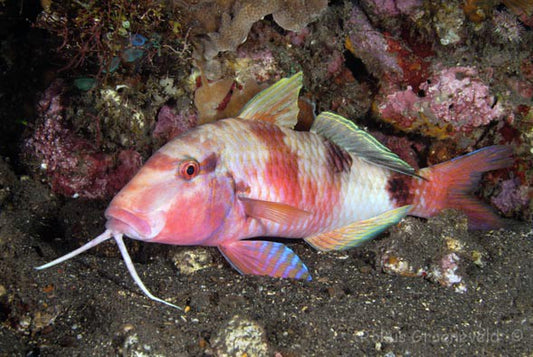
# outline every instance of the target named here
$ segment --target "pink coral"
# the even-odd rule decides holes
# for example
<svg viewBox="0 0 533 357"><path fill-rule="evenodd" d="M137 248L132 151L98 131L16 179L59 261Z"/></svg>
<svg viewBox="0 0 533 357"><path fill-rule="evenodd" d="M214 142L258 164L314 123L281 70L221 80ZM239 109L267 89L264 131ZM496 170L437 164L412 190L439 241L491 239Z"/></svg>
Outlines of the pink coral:
<svg viewBox="0 0 533 357"><path fill-rule="evenodd" d="M75 134L66 124L64 117L64 108L60 101L64 88L62 80L56 80L44 93L38 105L39 118L37 126L33 136L25 142L26 154L39 160L41 169L45 171L54 192L64 195L91 198L108 198L117 192L133 175L140 168L142 161L140 154L131 150L125 150L112 154L103 154L94 143Z"/></svg>
<svg viewBox="0 0 533 357"><path fill-rule="evenodd" d="M176 108L169 105L164 105L160 110L157 117L157 122L152 134L154 138L163 139L164 141L168 141L177 136L187 131L197 125L198 119L196 114L188 111L181 111L177 112Z"/></svg>
<svg viewBox="0 0 533 357"><path fill-rule="evenodd" d="M412 87L408 86L406 90L396 91L387 95L384 103L380 105L378 109L381 116L387 120L394 123L402 128L411 128L416 120L418 120L416 113L417 111L416 106L421 99L413 92Z"/></svg>
<svg viewBox="0 0 533 357"><path fill-rule="evenodd" d="M427 78L430 59L434 54L431 44L419 38L415 38L402 30L398 23L399 28L393 27L392 32L383 31L382 27L373 26L366 13L355 5L348 23L349 31L346 40L346 48L362 61L370 73L379 80L382 86L398 88L410 85L417 90L420 83ZM382 19L386 15L380 15Z"/></svg>
<svg viewBox="0 0 533 357"><path fill-rule="evenodd" d="M500 103L496 103L495 97L490 94L489 88L478 76L477 69L469 67L454 67L442 70L428 82L421 85L420 88L425 91L427 107L423 105L423 109L429 117L434 116L437 123L441 120L447 123L451 123L455 129L463 131L468 131L475 127L485 125L494 120L500 117L504 114L503 109Z"/></svg>
<svg viewBox="0 0 533 357"><path fill-rule="evenodd" d="M490 93L489 87L479 78L477 70L471 67L453 67L443 69L429 79L419 85L421 92L416 94L411 87L400 91L392 89L392 93L384 93L375 104L375 108L381 117L404 130L411 130L419 128L429 135L439 136L444 132L447 136L457 132L469 132L473 129L487 124L492 121L502 117L505 113L503 106Z"/></svg>
<svg viewBox="0 0 533 357"><path fill-rule="evenodd" d="M370 9L374 12L381 17L394 17L400 15L408 15L423 4L421 0L363 0L362 5L366 8Z"/></svg>
<svg viewBox="0 0 533 357"><path fill-rule="evenodd" d="M306 26L305 28L298 32L290 31L289 30L286 36L292 45L297 46L303 46L308 37L310 36L311 32Z"/></svg>
<svg viewBox="0 0 533 357"><path fill-rule="evenodd" d="M344 58L340 52L338 51L334 51L331 55L326 65L327 67L327 71L329 76L334 77L339 74L341 73L341 72L344 68Z"/></svg>
<svg viewBox="0 0 533 357"><path fill-rule="evenodd" d="M386 77L391 78L393 82L399 82L403 77L403 71L399 64L395 54L389 52L388 44L384 35L373 27L364 12L355 5L348 23L351 29L347 42L347 48L357 57L361 59L371 73L378 78Z"/></svg>
<svg viewBox="0 0 533 357"><path fill-rule="evenodd" d="M520 180L517 178L514 178L503 181L501 186L502 190L497 196L492 197L491 201L500 211L509 216L517 212L524 212L528 205L530 199L528 195L528 187L520 185Z"/></svg>

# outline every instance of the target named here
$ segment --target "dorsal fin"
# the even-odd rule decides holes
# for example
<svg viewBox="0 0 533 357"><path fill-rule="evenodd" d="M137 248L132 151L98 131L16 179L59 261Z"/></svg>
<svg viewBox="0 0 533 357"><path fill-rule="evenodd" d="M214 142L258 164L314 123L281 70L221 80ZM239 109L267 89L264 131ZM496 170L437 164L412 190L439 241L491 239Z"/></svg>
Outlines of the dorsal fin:
<svg viewBox="0 0 533 357"><path fill-rule="evenodd" d="M330 112L323 112L318 115L313 124L311 131L320 135L332 141L349 152L356 155L366 161L373 164L384 167L388 169L412 176L417 176L414 168L400 158L379 142L371 135L363 130L358 128L356 124L337 114Z"/></svg>
<svg viewBox="0 0 533 357"><path fill-rule="evenodd" d="M284 78L259 93L248 102L237 117L243 119L260 120L274 123L280 126L287 127L292 129L296 125L299 110L298 103L299 92L302 86L302 80L303 76L302 71L288 78Z"/></svg>

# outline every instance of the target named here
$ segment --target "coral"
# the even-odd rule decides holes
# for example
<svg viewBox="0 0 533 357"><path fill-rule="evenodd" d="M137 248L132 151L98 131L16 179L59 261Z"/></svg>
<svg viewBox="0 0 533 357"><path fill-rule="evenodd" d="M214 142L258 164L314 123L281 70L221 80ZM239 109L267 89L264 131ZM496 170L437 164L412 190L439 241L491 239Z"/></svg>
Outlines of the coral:
<svg viewBox="0 0 533 357"><path fill-rule="evenodd" d="M177 32L174 25L174 15L171 8L167 9L165 3L157 0L150 0L139 2L132 2L128 0L104 0L106 1L70 2L54 1L40 13L36 22L36 26L56 35L62 42L56 51L66 63L61 70L74 69L81 67L96 67L98 74L115 71L120 58L125 63L137 61L144 56L153 57L163 46L172 46ZM167 33L167 36L159 36L158 33Z"/></svg>
<svg viewBox="0 0 533 357"><path fill-rule="evenodd" d="M394 17L402 15L410 15L418 8L422 5L422 0L362 0L361 5L367 13L369 13L379 18L385 18Z"/></svg>
<svg viewBox="0 0 533 357"><path fill-rule="evenodd" d="M298 5L282 0L273 1L261 0L242 0L240 1L235 1L232 7L231 12L233 16L227 11L222 14L220 27L217 32L213 32L209 33L209 40L204 42L204 46L203 57L209 60L214 58L218 53L226 51L233 51L241 44L245 41L253 24L261 19L268 14L272 14L275 22L283 28L290 31L298 32L304 28L307 24L315 20L327 6L327 0L314 0L298 2Z"/></svg>
<svg viewBox="0 0 533 357"><path fill-rule="evenodd" d="M485 0L466 0L462 8L466 17L471 21L475 23L480 23L485 20L490 16L490 13L494 4L493 2Z"/></svg>
<svg viewBox="0 0 533 357"><path fill-rule="evenodd" d="M474 67L459 67L443 68L428 80L419 86L422 92L415 93L411 87L403 90L386 93L374 104L374 108L383 119L406 131L417 129L428 135L440 137L446 137L458 132L469 132L476 128L503 117L505 113L504 107L490 92L489 86L480 79Z"/></svg>
<svg viewBox="0 0 533 357"><path fill-rule="evenodd" d="M265 78L269 78L266 70L268 66L257 66L258 71L252 74L253 68L248 67L245 73L241 73L239 68L249 61L253 61L253 57L245 61L238 61L234 62L236 73L235 79L231 78L224 78L214 82L210 82L202 72L199 78L200 80L199 85L194 94L194 103L198 111L198 124L202 124L219 119L234 117L238 114L246 103L265 87L264 85L259 85L255 79L256 77ZM260 63L260 61L255 62Z"/></svg>
<svg viewBox="0 0 533 357"><path fill-rule="evenodd" d="M527 81L519 79L515 77L509 77L506 81L506 83L510 89L514 91L516 94L522 98L529 100L533 99L533 83L530 82L532 81Z"/></svg>
<svg viewBox="0 0 533 357"><path fill-rule="evenodd" d="M519 178L512 178L502 182L501 187L501 192L497 195L491 198L491 203L495 205L499 210L507 216L513 216L526 210L530 202L529 191L528 187L521 184Z"/></svg>
<svg viewBox="0 0 533 357"><path fill-rule="evenodd" d="M464 13L460 6L453 2L442 2L435 15L433 26L442 46L456 45L463 41L465 36L464 23Z"/></svg>
<svg viewBox="0 0 533 357"><path fill-rule="evenodd" d="M310 30L307 28L303 28L301 31L297 32L290 31L287 35L291 44L295 46L301 46L303 45L310 34Z"/></svg>
<svg viewBox="0 0 533 357"><path fill-rule="evenodd" d="M497 102L495 97L490 94L489 88L478 76L476 68L466 67L445 68L429 81L420 86L429 102L428 108L429 112L425 110L427 116L434 115L437 121L441 120L446 123L450 123L456 130L466 131L470 130L474 127L485 125L503 115L503 108L501 104Z"/></svg>
<svg viewBox="0 0 533 357"><path fill-rule="evenodd" d="M348 24L350 31L346 41L346 48L357 57L361 59L371 73L378 78L382 78L386 75L391 81L396 82L403 78L403 71L398 62L396 56L388 51L388 44L384 35L372 26L364 12L356 6L354 6Z"/></svg>
<svg viewBox="0 0 533 357"><path fill-rule="evenodd" d="M510 43L515 44L519 43L522 39L522 35L525 30L522 24L518 20L516 16L512 14L505 10L500 11L495 11L491 20L492 24L493 37L497 42L505 45Z"/></svg>
<svg viewBox="0 0 533 357"><path fill-rule="evenodd" d="M166 104L160 110L157 116L157 122L152 134L154 138L161 139L165 142L187 131L197 125L198 116L190 111L183 110L179 111L176 107Z"/></svg>
<svg viewBox="0 0 533 357"><path fill-rule="evenodd" d="M363 62L372 75L381 81L383 87L400 87L409 85L418 90L418 85L428 77L429 59L433 54L430 46L420 39L414 40L405 34L405 39L379 30L372 25L363 11L354 5L349 21L348 19L349 29L345 44L347 49Z"/></svg>
<svg viewBox="0 0 533 357"><path fill-rule="evenodd" d="M63 81L57 80L46 90L38 104L39 122L32 136L25 143L26 154L40 160L40 168L46 173L54 192L64 195L89 198L108 198L115 194L134 174L140 167L142 163L140 154L132 150L122 150L115 153L103 154L96 144L76 135L67 125L64 118L65 109L61 102L65 87Z"/></svg>

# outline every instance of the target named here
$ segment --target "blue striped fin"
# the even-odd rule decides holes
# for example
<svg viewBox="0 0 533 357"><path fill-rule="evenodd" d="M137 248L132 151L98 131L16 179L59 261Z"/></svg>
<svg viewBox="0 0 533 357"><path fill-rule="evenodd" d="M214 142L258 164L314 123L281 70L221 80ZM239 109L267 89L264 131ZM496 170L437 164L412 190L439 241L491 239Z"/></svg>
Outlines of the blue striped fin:
<svg viewBox="0 0 533 357"><path fill-rule="evenodd" d="M263 241L236 241L219 246L219 249L232 266L242 274L265 275L275 277L300 279L310 281L311 277L306 266L294 252L282 243Z"/></svg>

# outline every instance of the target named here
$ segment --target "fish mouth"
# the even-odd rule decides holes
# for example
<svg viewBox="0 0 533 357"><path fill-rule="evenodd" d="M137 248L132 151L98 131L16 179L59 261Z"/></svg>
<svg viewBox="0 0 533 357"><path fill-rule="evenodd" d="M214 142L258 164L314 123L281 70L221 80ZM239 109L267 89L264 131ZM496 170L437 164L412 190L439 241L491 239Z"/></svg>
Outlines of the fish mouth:
<svg viewBox="0 0 533 357"><path fill-rule="evenodd" d="M106 228L114 232L119 232L131 238L135 239L144 240L149 239L156 235L153 231L151 226L146 219L136 214L123 209L113 207L109 207L105 212L105 216L107 219Z"/></svg>

